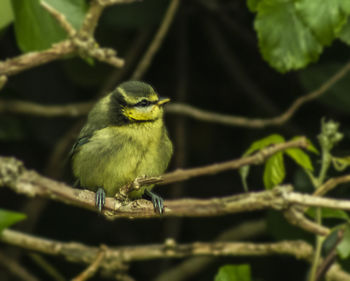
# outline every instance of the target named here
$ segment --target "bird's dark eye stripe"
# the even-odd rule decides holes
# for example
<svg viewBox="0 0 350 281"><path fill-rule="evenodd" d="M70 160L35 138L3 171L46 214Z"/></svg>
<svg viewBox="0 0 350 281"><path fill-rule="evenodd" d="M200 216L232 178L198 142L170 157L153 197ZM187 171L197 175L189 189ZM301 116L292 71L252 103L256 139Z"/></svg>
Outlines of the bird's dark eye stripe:
<svg viewBox="0 0 350 281"><path fill-rule="evenodd" d="M151 102L148 100L144 99L139 102L134 105L137 106L145 107L155 103L156 102Z"/></svg>

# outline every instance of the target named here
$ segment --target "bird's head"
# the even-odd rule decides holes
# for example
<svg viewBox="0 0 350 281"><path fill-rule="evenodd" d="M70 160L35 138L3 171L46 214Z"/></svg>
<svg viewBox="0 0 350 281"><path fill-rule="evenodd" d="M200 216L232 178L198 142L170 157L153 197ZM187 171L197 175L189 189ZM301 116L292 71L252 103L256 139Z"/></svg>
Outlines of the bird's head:
<svg viewBox="0 0 350 281"><path fill-rule="evenodd" d="M149 85L143 82L137 81L128 81L121 84L112 92L111 99L111 110L115 111L114 114L122 115L125 119L131 122L141 122L154 121L162 117L163 113L163 105L171 100L168 98L160 98L153 88Z"/></svg>

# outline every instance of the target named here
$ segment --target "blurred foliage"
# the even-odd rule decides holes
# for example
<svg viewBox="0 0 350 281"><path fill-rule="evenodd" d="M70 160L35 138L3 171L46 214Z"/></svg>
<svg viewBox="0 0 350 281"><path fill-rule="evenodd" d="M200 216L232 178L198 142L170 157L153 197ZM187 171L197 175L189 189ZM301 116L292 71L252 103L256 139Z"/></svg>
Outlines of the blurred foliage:
<svg viewBox="0 0 350 281"><path fill-rule="evenodd" d="M23 220L27 217L25 214L17 212L10 211L8 210L0 209L0 234L1 236L1 231L18 222Z"/></svg>
<svg viewBox="0 0 350 281"><path fill-rule="evenodd" d="M243 265L227 265L220 267L219 271L215 277L214 281L251 281L251 279L250 266L245 264Z"/></svg>
<svg viewBox="0 0 350 281"><path fill-rule="evenodd" d="M11 6L11 0L4 0L0 2L0 30L11 24L14 18Z"/></svg>

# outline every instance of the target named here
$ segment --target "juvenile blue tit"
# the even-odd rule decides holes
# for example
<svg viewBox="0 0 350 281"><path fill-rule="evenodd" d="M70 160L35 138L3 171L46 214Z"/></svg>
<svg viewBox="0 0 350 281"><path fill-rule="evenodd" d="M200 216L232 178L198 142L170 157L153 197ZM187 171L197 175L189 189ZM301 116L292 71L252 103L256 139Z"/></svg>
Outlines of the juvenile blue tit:
<svg viewBox="0 0 350 281"><path fill-rule="evenodd" d="M148 84L137 81L129 81L121 84L113 91L98 102L89 113L86 124L82 129L72 149L71 154L73 174L77 179L77 183L82 187L96 192L96 207L101 211L104 205L106 196L114 196L121 187L131 183L135 178L143 176L157 176L163 173L167 167L173 151L173 147L166 130L163 119L163 105L171 100L167 98L160 98L153 88ZM154 185L142 186L139 190L130 192L129 197L133 199L141 197L144 193L151 199L155 209L159 213L163 213L163 199L151 191Z"/></svg>

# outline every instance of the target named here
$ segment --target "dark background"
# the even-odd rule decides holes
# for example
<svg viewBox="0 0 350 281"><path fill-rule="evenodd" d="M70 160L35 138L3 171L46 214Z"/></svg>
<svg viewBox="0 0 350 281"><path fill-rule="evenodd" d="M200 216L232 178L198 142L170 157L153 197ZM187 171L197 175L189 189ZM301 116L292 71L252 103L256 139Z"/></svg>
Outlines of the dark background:
<svg viewBox="0 0 350 281"><path fill-rule="evenodd" d="M280 114L298 97L319 86L339 67L348 60L350 51L343 43L336 42L323 53L320 60L306 70L281 75L262 60L253 26L254 15L247 10L244 1L183 1L164 42L143 80L153 85L160 95L169 97L176 102L183 102L203 109L226 114L266 118ZM96 61L93 67L80 58L70 58L34 68L9 78L9 82L0 93L0 99L17 99L53 105L95 100L124 80L128 80L149 43L161 19L168 1L148 0L142 3L110 8L104 12L97 29L96 38L100 45L115 48L120 56L126 59L126 67L120 71ZM161 243L168 237L172 237L179 243L199 241L211 241L224 230L249 220L264 217L269 218L269 228L264 236L258 237L253 241L275 241L291 230L278 215L267 212L258 212L220 217L135 220L122 219L110 222L95 213L44 199L31 199L18 195L7 189L1 189L0 194L0 208L26 212L29 218L14 228L40 236L63 241L78 241L90 245L106 244L112 246ZM241 128L203 122L174 114L167 114L166 123L175 146L175 153L169 169L192 167L223 161L240 157L253 141L273 133L282 134L287 139L297 135L307 135L315 144L322 116L340 121L345 137L338 153L346 153L349 136L349 110L346 102L348 78L344 78L340 84L332 90L336 95L327 95L302 107L290 121L282 126L263 129ZM0 153L4 156L13 156L23 161L26 167L51 177L69 182L66 172L62 170L63 157L57 159L52 155L62 139L69 139L72 145L84 118L50 118L1 114L0 119ZM192 280L212 280L219 267L225 264L251 263L254 280L303 280L308 270L307 264L290 257L247 258L220 258ZM154 189L165 198L206 198L229 195L244 192L237 170L217 175L197 178L180 184L159 187ZM131 263L130 273L137 280L150 280L180 261L155 260L155 261ZM0 60L20 55L14 35L13 27L9 26L0 36ZM43 280L51 280L24 251L5 245L0 246L10 254L19 258L33 272ZM69 263L60 258L47 257L68 279L82 271L83 266ZM262 167L253 167L249 179L250 189L263 190ZM294 183L299 172L291 161L287 161L287 182ZM15 280L0 267L1 280ZM302 232L294 230L291 238L305 237ZM309 189L307 181L302 177L301 182Z"/></svg>

